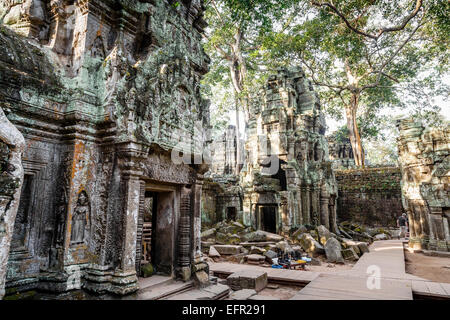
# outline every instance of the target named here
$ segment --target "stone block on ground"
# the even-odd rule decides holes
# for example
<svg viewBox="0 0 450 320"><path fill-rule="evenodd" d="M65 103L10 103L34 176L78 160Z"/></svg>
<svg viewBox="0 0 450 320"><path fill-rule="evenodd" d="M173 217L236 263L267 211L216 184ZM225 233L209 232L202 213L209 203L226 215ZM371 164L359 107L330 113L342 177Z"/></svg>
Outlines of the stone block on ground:
<svg viewBox="0 0 450 320"><path fill-rule="evenodd" d="M296 239L303 233L305 233L309 230L304 226L303 225L299 227L296 231L292 233L291 237L294 239Z"/></svg>
<svg viewBox="0 0 450 320"><path fill-rule="evenodd" d="M287 241L281 241L276 244L276 247L282 251L284 253L290 253L294 251Z"/></svg>
<svg viewBox="0 0 450 320"><path fill-rule="evenodd" d="M270 241L276 241L276 242L280 241L284 239L282 236L272 233L260 230L256 230L258 231L251 232L245 235L244 237L245 241L251 242Z"/></svg>
<svg viewBox="0 0 450 320"><path fill-rule="evenodd" d="M265 256L257 254L251 254L247 256L247 263L257 265L263 264L266 258Z"/></svg>
<svg viewBox="0 0 450 320"><path fill-rule="evenodd" d="M267 286L268 278L267 273L262 271L256 270L245 270L239 271L234 273L227 277L227 282L228 286L234 290L247 289L253 289L259 291L263 289Z"/></svg>
<svg viewBox="0 0 450 320"><path fill-rule="evenodd" d="M355 251L354 252L353 248L349 248L341 251L342 255L345 260L353 261L357 261L359 258Z"/></svg>
<svg viewBox="0 0 450 320"><path fill-rule="evenodd" d="M214 237L216 233L216 229L215 228L211 228L211 229L206 230L201 233L201 239L204 240L211 238L215 238Z"/></svg>
<svg viewBox="0 0 450 320"><path fill-rule="evenodd" d="M252 296L256 295L258 293L253 289L242 289L231 293L230 295L230 299L233 300L245 300L249 299Z"/></svg>
<svg viewBox="0 0 450 320"><path fill-rule="evenodd" d="M273 259L277 257L277 253L276 252L272 250L269 250L265 252L264 255L265 256L270 259Z"/></svg>
<svg viewBox="0 0 450 320"><path fill-rule="evenodd" d="M365 242L358 242L357 245L360 250L362 254L367 253L369 252L369 248L367 243Z"/></svg>
<svg viewBox="0 0 450 320"><path fill-rule="evenodd" d="M198 286L202 288L207 286L210 285L209 280L209 275L203 270L199 271L194 273L194 279Z"/></svg>
<svg viewBox="0 0 450 320"><path fill-rule="evenodd" d="M208 257L218 257L222 256L220 254L214 246L210 246L208 255L210 256Z"/></svg>
<svg viewBox="0 0 450 320"><path fill-rule="evenodd" d="M300 245L306 252L316 254L321 254L325 253L323 246L313 238L310 234L307 233L303 233L299 238Z"/></svg>
<svg viewBox="0 0 450 320"><path fill-rule="evenodd" d="M250 250L250 254L260 254L262 255L267 251L263 248L257 247L255 246L251 246Z"/></svg>
<svg viewBox="0 0 450 320"><path fill-rule="evenodd" d="M325 226L321 225L317 227L317 230L319 242L320 243L323 245L325 245L328 239L331 238L331 234L330 232Z"/></svg>
<svg viewBox="0 0 450 320"><path fill-rule="evenodd" d="M224 255L232 255L239 254L241 251L242 246L238 245L215 245L214 247L218 252L219 254Z"/></svg>
<svg viewBox="0 0 450 320"><path fill-rule="evenodd" d="M387 240L389 239L388 235L384 233L379 233L381 234L377 234L374 236L375 240Z"/></svg>
<svg viewBox="0 0 450 320"><path fill-rule="evenodd" d="M342 248L340 243L337 239L333 238L329 238L326 243L325 246L325 252L327 259L328 262L337 263L344 263L344 259L341 252Z"/></svg>

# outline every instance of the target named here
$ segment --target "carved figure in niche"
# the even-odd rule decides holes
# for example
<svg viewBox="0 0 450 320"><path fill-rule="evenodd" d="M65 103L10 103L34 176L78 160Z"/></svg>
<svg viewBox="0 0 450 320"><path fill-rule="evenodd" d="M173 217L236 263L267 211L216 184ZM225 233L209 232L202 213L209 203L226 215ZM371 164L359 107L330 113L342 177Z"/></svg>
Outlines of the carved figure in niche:
<svg viewBox="0 0 450 320"><path fill-rule="evenodd" d="M63 243L64 239L65 228L66 216L67 212L66 207L67 206L66 201L65 191L64 190L60 201L57 207L56 212L56 244L58 245Z"/></svg>
<svg viewBox="0 0 450 320"><path fill-rule="evenodd" d="M97 36L95 39L91 48L91 56L95 58L99 58L104 59L106 54L105 55L105 51L102 38L100 37L102 36Z"/></svg>
<svg viewBox="0 0 450 320"><path fill-rule="evenodd" d="M84 243L85 237L87 233L87 230L89 222L89 215L90 211L89 206L89 202L87 194L84 190L79 195L76 207L74 213L72 217L71 240L70 244L77 244Z"/></svg>

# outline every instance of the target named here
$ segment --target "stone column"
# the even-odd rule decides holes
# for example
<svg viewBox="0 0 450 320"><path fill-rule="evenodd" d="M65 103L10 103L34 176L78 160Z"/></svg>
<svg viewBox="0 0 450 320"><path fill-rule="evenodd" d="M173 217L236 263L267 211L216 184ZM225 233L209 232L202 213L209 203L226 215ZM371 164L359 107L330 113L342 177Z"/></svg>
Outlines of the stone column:
<svg viewBox="0 0 450 320"><path fill-rule="evenodd" d="M113 274L111 280L111 291L117 294L124 295L136 291L138 288L136 270L136 242L141 190L141 183L140 178L142 174L139 164L147 155L142 146L134 143L127 143L118 147L119 163L119 167L121 171L121 189L123 200L120 214L122 215L122 233L121 256L120 263L117 269Z"/></svg>
<svg viewBox="0 0 450 320"><path fill-rule="evenodd" d="M192 228L193 234L193 247L192 245L193 263L192 270L194 274L194 279L199 286L204 287L209 284L209 267L203 260L201 253L201 198L203 183L203 175L197 173L197 178L194 186L193 187L193 195L192 197L194 201L193 206L193 224Z"/></svg>
<svg viewBox="0 0 450 320"><path fill-rule="evenodd" d="M191 206L192 192L191 187L183 187L181 190L180 217L178 231L178 262L179 274L181 278L185 281L189 280L191 276L191 246L190 233L191 227Z"/></svg>
<svg viewBox="0 0 450 320"><path fill-rule="evenodd" d="M22 184L24 177L24 173L21 161L22 154L25 148L25 141L23 136L19 131L6 117L2 109L0 107L0 144L8 149L7 170L0 174L1 187L0 188L0 299L2 299L5 293L5 282L7 265L14 224L19 204Z"/></svg>
<svg viewBox="0 0 450 320"><path fill-rule="evenodd" d="M310 206L309 187L307 186L302 186L301 189L301 201L302 205L303 223L305 224L309 224L311 223L310 210Z"/></svg>
<svg viewBox="0 0 450 320"><path fill-rule="evenodd" d="M325 197L321 196L320 199L320 224L324 225L329 231L330 229L329 210L329 197Z"/></svg>

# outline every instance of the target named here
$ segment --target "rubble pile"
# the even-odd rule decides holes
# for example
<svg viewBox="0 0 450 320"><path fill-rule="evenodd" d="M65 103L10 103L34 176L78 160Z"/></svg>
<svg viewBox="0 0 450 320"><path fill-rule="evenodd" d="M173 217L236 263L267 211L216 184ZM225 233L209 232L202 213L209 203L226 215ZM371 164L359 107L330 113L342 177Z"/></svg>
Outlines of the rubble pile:
<svg viewBox="0 0 450 320"><path fill-rule="evenodd" d="M373 241L381 239L390 239L396 236L394 232L380 228L367 228L353 223L345 222L338 224L338 234L330 231L322 224L316 227L309 225L302 225L298 228L292 230L288 234L280 235L260 230L255 230L235 221L223 221L216 224L211 228L205 229L201 234L203 254L207 256L206 260L217 262L224 261L249 264L277 268L295 268L299 265L304 271L304 265L321 265L322 262L339 264L352 263L360 258L364 253L369 252L369 246Z"/></svg>

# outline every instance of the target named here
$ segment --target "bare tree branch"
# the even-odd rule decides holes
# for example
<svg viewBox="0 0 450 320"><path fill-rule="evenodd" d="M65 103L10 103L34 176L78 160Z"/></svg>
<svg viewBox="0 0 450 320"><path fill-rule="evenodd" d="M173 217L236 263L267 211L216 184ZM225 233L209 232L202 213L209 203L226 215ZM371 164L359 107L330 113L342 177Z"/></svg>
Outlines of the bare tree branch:
<svg viewBox="0 0 450 320"><path fill-rule="evenodd" d="M422 7L423 0L416 0L416 4L414 10L410 14L403 18L401 23L398 25L390 27L382 28L375 34L371 34L361 30L351 24L350 22L340 10L330 2L319 2L314 0L310 3L317 7L327 7L331 9L334 13L342 19L349 29L358 34L372 39L377 41L384 33L398 31L404 29L411 19L413 19L418 13Z"/></svg>

